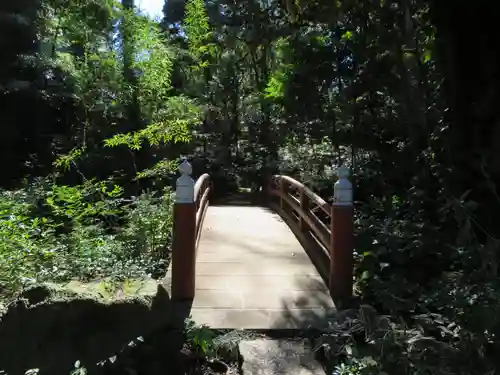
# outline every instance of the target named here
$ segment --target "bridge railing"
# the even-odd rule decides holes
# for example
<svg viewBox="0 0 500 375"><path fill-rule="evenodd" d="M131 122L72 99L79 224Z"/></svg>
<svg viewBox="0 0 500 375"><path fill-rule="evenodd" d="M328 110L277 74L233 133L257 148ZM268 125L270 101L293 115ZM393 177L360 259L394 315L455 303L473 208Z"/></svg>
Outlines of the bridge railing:
<svg viewBox="0 0 500 375"><path fill-rule="evenodd" d="M196 207L196 242L195 244L197 248L201 234L201 230L207 209L208 209L209 195L212 190L210 175L205 173L198 178L194 186L194 199Z"/></svg>
<svg viewBox="0 0 500 375"><path fill-rule="evenodd" d="M195 272L196 252L199 240L201 235L203 223L208 206L210 194L212 187L209 174L204 174L195 182L190 176L192 172L192 166L185 160L179 167L181 175L177 180L173 219L172 268L171 291L171 296L173 300L181 301L186 300L193 300L195 293Z"/></svg>
<svg viewBox="0 0 500 375"><path fill-rule="evenodd" d="M327 259L317 266L326 268L330 292L333 298L344 298L352 295L353 275L353 213L352 186L348 179L348 169L339 167L339 178L334 187L334 203L330 205L302 183L288 176L278 175L272 177L266 189L267 194L278 198L279 202L274 208L286 218L291 228L303 242L317 242L325 251ZM195 274L196 252L199 241L212 187L209 174L203 174L196 182L191 178L192 168L188 162L184 161L179 168L181 175L177 180L173 222L172 269L172 299L179 301L193 299L195 295Z"/></svg>
<svg viewBox="0 0 500 375"><path fill-rule="evenodd" d="M323 254L317 254L316 264L322 274L328 278L329 290L333 298L344 298L352 295L353 281L353 213L352 186L347 177L349 173L348 169L341 167L338 171L339 178L334 187L334 201L331 205L300 182L288 176L280 175L272 176L266 190L269 196L278 198L278 203L270 201L270 205L284 217L304 246L311 248L315 243L324 250ZM316 251L317 247L309 252Z"/></svg>

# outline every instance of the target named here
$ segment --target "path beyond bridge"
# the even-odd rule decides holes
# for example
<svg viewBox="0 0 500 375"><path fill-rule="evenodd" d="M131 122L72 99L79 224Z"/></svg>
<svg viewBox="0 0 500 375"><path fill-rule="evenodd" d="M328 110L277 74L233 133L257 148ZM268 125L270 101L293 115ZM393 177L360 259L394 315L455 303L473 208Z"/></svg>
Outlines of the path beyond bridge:
<svg viewBox="0 0 500 375"><path fill-rule="evenodd" d="M269 199L266 207L253 205L239 195L220 204L208 205L208 198L212 187L208 175L203 175L189 191L179 193L180 188L189 186L187 177L190 173L188 166L178 182L177 199L174 215L174 240L172 254L172 263L166 279L171 286L172 299L179 302L189 302L191 318L197 323L220 329L289 329L322 328L336 311L332 296L352 291L352 262L346 261L352 258L352 205L341 204L337 213L331 206L300 183L286 176L275 176L267 192L270 198L278 198L278 204ZM332 284L337 291L332 292Z"/></svg>

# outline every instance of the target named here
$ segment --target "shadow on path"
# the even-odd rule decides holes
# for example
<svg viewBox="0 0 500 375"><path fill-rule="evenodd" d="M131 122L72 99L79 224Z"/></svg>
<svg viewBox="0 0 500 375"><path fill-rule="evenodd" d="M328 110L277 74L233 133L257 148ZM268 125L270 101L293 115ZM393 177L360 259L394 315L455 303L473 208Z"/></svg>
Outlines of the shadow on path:
<svg viewBox="0 0 500 375"><path fill-rule="evenodd" d="M231 194L225 197L215 199L209 203L212 206L259 206L264 205L265 201L263 197L260 193L255 193L243 191Z"/></svg>

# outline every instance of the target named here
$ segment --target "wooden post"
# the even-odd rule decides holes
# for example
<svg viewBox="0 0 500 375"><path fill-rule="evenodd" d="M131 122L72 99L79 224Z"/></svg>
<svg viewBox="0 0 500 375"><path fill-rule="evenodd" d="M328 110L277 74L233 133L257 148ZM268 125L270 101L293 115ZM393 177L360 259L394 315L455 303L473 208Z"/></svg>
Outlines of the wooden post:
<svg viewBox="0 0 500 375"><path fill-rule="evenodd" d="M331 296L335 299L341 299L352 296L353 280L353 249L354 245L353 228L353 210L352 185L348 179L349 171L347 167L340 167L337 172L339 178L334 187L334 202L332 206L331 217L331 238L330 255L331 259L330 263L329 288Z"/></svg>
<svg viewBox="0 0 500 375"><path fill-rule="evenodd" d="M172 261L172 300L179 301L190 300L194 299L195 291L195 263L196 223L196 204L194 201L194 187L195 183L191 177L192 169L190 163L184 160L179 167L181 175L177 180L176 185L176 194L174 207L173 228Z"/></svg>

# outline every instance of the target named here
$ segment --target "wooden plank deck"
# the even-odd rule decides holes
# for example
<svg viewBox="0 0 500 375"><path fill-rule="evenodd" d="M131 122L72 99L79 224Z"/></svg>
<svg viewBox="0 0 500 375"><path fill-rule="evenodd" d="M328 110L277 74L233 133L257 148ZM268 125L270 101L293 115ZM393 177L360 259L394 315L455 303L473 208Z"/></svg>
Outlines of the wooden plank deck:
<svg viewBox="0 0 500 375"><path fill-rule="evenodd" d="M199 244L196 265L196 294L191 311L192 319L199 324L206 324L213 328L250 329L302 329L310 327L320 327L327 323L325 318L336 312L327 287L306 253L292 232L279 216L267 208L244 205L230 205L226 206L210 206L206 215Z"/></svg>

